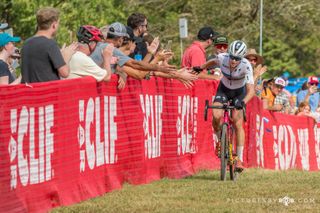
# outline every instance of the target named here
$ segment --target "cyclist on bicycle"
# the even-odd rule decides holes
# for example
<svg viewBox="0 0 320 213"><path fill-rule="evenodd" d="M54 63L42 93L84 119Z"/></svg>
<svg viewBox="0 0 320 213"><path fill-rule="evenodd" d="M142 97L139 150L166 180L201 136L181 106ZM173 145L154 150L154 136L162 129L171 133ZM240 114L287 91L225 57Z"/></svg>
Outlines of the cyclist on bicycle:
<svg viewBox="0 0 320 213"><path fill-rule="evenodd" d="M243 127L243 114L242 109L250 100L254 95L254 88L253 71L249 61L244 57L247 50L246 44L243 41L237 40L232 42L228 49L228 52L219 54L217 58L208 61L199 68L204 69L213 65L217 65L220 66L223 77L220 81L214 101L213 106L221 106L225 103L229 102L237 108L237 110L233 110L232 115L232 119L235 129L237 144L237 155L239 159L235 168L241 172L244 168L242 164L243 160L243 152L245 137L245 133ZM213 109L213 127L219 138L220 136L220 129L221 119L223 115L223 109ZM218 141L216 149L219 149L220 143Z"/></svg>

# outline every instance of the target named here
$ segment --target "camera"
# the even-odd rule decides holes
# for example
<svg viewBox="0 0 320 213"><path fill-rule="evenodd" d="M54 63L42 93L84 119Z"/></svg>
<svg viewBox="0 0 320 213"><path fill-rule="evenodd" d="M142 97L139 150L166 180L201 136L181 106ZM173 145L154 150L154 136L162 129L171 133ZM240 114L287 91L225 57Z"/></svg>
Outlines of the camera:
<svg viewBox="0 0 320 213"><path fill-rule="evenodd" d="M21 55L20 51L17 47L14 51L14 52L11 57L14 59L20 59Z"/></svg>

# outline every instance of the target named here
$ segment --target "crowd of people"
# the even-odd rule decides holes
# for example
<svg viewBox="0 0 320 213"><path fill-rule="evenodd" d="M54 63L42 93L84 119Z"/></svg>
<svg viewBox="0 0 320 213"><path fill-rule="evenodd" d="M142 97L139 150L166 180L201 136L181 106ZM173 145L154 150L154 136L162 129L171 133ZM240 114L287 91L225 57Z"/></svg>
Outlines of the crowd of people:
<svg viewBox="0 0 320 213"><path fill-rule="evenodd" d="M241 163L244 143L243 116L240 111L255 95L261 99L264 109L285 113L311 117L320 122L319 93L317 87L319 81L316 76L310 76L307 81L295 96L285 89L288 80L284 77L274 77L270 79L262 79L262 75L268 70L264 64L264 58L257 53L255 49L247 47L246 43L240 40L235 40L229 44L228 38L224 35L219 34L210 27L203 27L198 32L197 37L185 51L181 60L181 69L171 65L170 61L174 55L170 48L160 44L160 39L149 34L147 17L140 13L133 13L127 19L127 27L119 22L111 23L100 28L90 25L79 26L76 33L77 41L67 46L60 48L54 39L59 29L60 12L56 8L46 7L38 10L36 14L37 30L33 36L25 40L20 52L14 45L22 40L3 31L9 26L4 23L0 23L0 85L42 82L91 76L98 81L110 81L112 73L118 75L118 89L124 89L128 77L139 80L148 79L152 76L177 79L187 87L192 87L195 80L200 79L214 80L220 82L213 104L218 106L230 101L240 110L232 114L237 138L237 154L240 160L237 168L242 168ZM223 110L213 110L213 126L218 135ZM21 74L18 78L15 71L21 61Z"/></svg>
<svg viewBox="0 0 320 213"><path fill-rule="evenodd" d="M60 12L54 8L47 7L38 10L36 14L37 28L35 35L25 40L19 55L20 59L14 57L18 50L15 46L15 43L20 41L20 37L14 37L3 31L0 36L0 85L12 84L42 82L88 76L92 76L98 81L109 81L112 73L117 74L119 78L118 88L121 89L125 87L127 76L137 79L146 79L152 76L159 76L167 78L174 78L180 81L187 86L192 86L192 81L199 77L189 69L177 69L169 63L173 56L173 51L161 48L159 37L154 38L150 43L146 42L148 26L147 17L140 13L134 13L129 16L127 20L127 26L117 22L99 28L89 25L80 26L76 33L77 41L67 46L60 48L54 38L58 32ZM15 78L12 71L17 67L12 67L17 61L21 61L21 77ZM8 27L7 24L1 24L0 29L3 30Z"/></svg>

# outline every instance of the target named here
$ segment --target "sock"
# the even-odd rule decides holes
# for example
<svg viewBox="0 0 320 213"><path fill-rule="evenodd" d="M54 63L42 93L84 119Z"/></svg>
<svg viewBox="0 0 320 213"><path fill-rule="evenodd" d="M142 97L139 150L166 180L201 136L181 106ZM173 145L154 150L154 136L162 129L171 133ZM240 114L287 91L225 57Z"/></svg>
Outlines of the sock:
<svg viewBox="0 0 320 213"><path fill-rule="evenodd" d="M243 152L244 146L237 146L237 155L241 161L242 163L243 161Z"/></svg>

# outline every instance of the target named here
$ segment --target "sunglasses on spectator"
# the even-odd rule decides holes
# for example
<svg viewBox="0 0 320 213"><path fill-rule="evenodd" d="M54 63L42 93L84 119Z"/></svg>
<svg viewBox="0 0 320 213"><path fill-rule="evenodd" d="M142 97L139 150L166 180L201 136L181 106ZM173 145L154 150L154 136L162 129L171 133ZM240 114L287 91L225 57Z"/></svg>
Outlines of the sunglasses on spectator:
<svg viewBox="0 0 320 213"><path fill-rule="evenodd" d="M317 86L318 86L318 83L308 83L312 86L314 85Z"/></svg>
<svg viewBox="0 0 320 213"><path fill-rule="evenodd" d="M229 56L231 60L240 61L242 60L242 58L237 56L229 55Z"/></svg>
<svg viewBox="0 0 320 213"><path fill-rule="evenodd" d="M275 85L277 88L282 90L284 87L280 85L276 84Z"/></svg>
<svg viewBox="0 0 320 213"><path fill-rule="evenodd" d="M226 44L218 44L214 45L216 47L214 48L221 49L227 49L228 47L228 45Z"/></svg>
<svg viewBox="0 0 320 213"><path fill-rule="evenodd" d="M249 62L257 62L257 58L248 58Z"/></svg>

